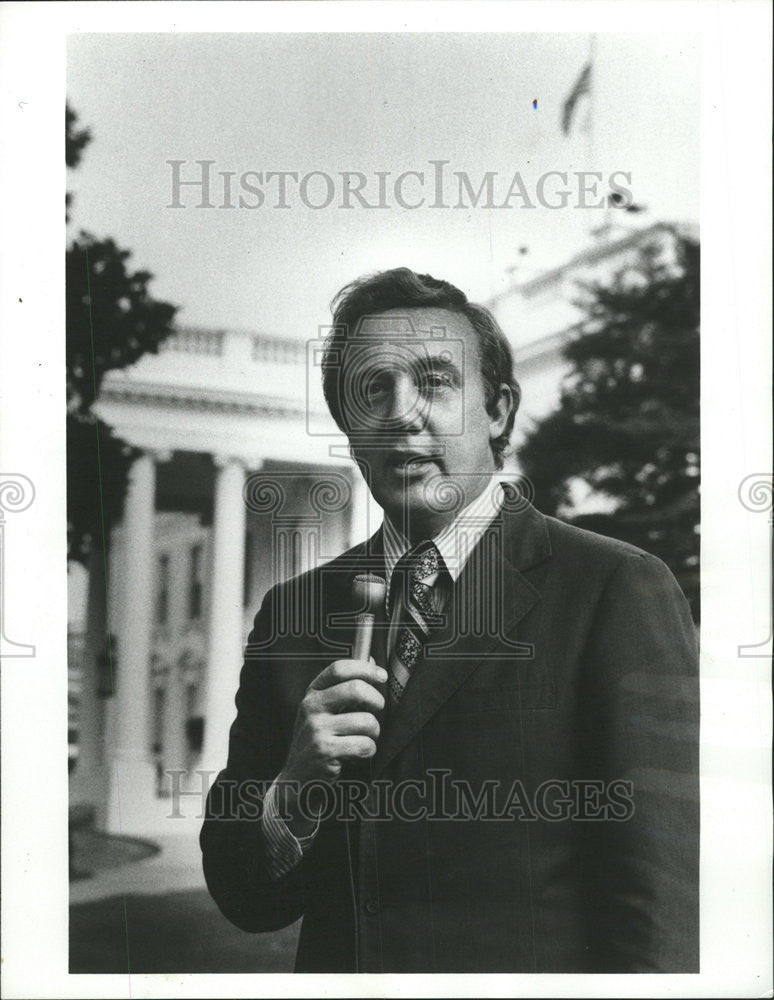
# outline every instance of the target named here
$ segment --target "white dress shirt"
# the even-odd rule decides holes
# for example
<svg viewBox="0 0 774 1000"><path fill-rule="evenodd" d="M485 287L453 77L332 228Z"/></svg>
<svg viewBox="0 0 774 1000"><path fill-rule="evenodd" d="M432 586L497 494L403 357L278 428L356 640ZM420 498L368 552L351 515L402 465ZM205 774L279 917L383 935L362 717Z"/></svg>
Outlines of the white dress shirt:
<svg viewBox="0 0 774 1000"><path fill-rule="evenodd" d="M501 472L496 472L480 495L459 514L455 520L432 539L439 551L453 582L457 580L475 547L502 507L503 501L502 480L507 477ZM288 827L279 814L277 802L277 786L275 781L270 787L264 799L264 809L262 817L262 831L269 870L274 878L278 879L294 868L301 860L304 852L313 841L317 831L317 827L307 837L297 838ZM399 560L411 547L410 543L385 515L383 529L385 580L389 594L392 575ZM397 637L397 616L394 609L387 608L391 621L388 637L388 660ZM440 588L433 592L437 611L443 610L444 593Z"/></svg>

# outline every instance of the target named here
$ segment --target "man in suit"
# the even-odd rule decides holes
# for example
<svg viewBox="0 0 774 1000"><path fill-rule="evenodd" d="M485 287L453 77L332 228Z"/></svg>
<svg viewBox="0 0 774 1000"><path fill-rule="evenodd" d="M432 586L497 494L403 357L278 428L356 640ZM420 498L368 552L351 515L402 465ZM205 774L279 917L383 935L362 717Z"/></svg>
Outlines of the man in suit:
<svg viewBox="0 0 774 1000"><path fill-rule="evenodd" d="M698 676L695 634L685 599L664 563L640 550L543 516L511 485L497 481L520 397L508 342L492 316L450 284L402 268L361 279L338 293L323 369L325 397L386 520L376 535L331 562L268 591L248 641L226 765L210 792L201 841L207 885L225 916L246 931L272 931L303 917L296 970L322 972L698 972ZM379 609L371 658L353 659L354 578L371 573L386 581L387 602Z"/></svg>

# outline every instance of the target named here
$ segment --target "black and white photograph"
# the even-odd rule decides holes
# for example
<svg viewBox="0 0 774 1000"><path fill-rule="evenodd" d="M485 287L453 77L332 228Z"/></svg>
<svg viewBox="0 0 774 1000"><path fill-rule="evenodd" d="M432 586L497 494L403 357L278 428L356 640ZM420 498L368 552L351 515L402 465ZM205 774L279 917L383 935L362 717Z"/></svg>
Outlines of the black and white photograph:
<svg viewBox="0 0 774 1000"><path fill-rule="evenodd" d="M3 687L5 997L338 995L771 996L771 545L770 170L770 7L751 1L734 5L563 3L312 3L8 4L0 25L16 159L42 99L44 152L28 155L30 204L2 154L20 242L4 246L3 447L0 483L0 629ZM47 83L13 47L23 35L29 61L54 52Z"/></svg>

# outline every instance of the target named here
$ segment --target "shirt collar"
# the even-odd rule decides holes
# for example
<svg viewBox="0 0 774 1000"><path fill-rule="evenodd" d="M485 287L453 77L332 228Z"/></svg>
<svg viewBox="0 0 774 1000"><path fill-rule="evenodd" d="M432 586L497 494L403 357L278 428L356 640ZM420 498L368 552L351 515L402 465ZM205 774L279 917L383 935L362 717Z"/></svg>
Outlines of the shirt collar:
<svg viewBox="0 0 774 1000"><path fill-rule="evenodd" d="M452 580L456 582L476 545L499 512L504 502L502 481L506 476L499 470L491 478L482 493L460 512L453 522L432 539L441 555ZM410 543L385 514L383 531L386 585L389 592L392 574L398 561L410 548Z"/></svg>

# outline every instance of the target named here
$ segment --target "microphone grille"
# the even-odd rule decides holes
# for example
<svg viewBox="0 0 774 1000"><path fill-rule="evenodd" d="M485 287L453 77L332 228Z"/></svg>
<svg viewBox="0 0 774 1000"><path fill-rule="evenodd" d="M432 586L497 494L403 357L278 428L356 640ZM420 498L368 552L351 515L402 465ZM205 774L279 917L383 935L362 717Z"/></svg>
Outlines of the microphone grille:
<svg viewBox="0 0 774 1000"><path fill-rule="evenodd" d="M386 582L384 578L372 573L365 573L354 576L353 585L353 590L358 601L366 604L370 609L385 603L386 598Z"/></svg>

